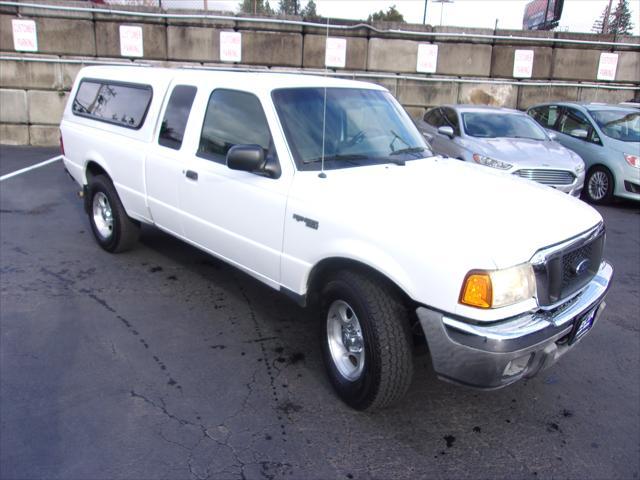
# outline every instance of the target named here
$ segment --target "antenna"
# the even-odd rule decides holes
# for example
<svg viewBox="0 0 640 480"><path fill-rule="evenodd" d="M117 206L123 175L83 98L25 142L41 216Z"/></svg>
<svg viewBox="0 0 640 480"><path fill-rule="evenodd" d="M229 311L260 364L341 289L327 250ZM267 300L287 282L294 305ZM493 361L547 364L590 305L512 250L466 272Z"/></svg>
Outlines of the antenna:
<svg viewBox="0 0 640 480"><path fill-rule="evenodd" d="M325 178L327 177L324 171L325 147L326 121L326 109L327 87L326 82L328 71L327 63L326 58L326 52L328 40L329 30L329 18L327 18L327 22L325 42L325 68L324 75L325 79L324 84L323 114L322 131L322 142L321 165L321 171L318 176L321 178Z"/></svg>

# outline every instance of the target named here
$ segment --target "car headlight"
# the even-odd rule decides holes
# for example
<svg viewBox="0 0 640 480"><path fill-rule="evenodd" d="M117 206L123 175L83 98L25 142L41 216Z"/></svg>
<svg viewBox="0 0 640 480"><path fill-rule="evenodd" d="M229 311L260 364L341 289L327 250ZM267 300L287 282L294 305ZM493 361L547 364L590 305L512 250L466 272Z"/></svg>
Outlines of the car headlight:
<svg viewBox="0 0 640 480"><path fill-rule="evenodd" d="M576 167L575 171L577 172L575 173L580 173L584 172L585 168L585 165L583 161L581 159L580 161Z"/></svg>
<svg viewBox="0 0 640 480"><path fill-rule="evenodd" d="M490 167L505 170L509 169L513 166L511 164L494 159L490 157L478 154L473 154L473 160L477 163Z"/></svg>
<svg viewBox="0 0 640 480"><path fill-rule="evenodd" d="M625 159L630 166L640 169L640 156L636 155L628 154L625 153L624 156Z"/></svg>
<svg viewBox="0 0 640 480"><path fill-rule="evenodd" d="M520 265L505 269L492 271L478 270L472 270L466 276L462 286L459 300L462 304L485 309L503 307L533 298L536 294L536 281L531 263L525 263Z"/></svg>

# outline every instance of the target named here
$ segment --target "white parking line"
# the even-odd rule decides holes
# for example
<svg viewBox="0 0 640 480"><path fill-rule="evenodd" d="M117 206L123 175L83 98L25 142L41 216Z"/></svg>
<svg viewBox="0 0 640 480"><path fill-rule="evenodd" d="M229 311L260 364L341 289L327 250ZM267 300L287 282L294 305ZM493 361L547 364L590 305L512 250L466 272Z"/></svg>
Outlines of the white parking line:
<svg viewBox="0 0 640 480"><path fill-rule="evenodd" d="M9 173L0 177L0 182L10 178L40 167L44 166L57 161L63 159L63 155L60 155L28 167Z"/></svg>

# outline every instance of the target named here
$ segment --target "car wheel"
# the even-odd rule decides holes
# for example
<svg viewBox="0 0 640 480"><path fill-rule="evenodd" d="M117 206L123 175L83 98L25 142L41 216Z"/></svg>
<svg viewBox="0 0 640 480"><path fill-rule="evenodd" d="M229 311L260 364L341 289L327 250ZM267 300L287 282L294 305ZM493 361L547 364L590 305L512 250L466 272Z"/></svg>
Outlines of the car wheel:
<svg viewBox="0 0 640 480"><path fill-rule="evenodd" d="M587 200L591 203L598 204L604 204L611 201L613 194L614 181L611 173L607 168L600 166L596 166L590 170L585 181L585 186L583 191Z"/></svg>
<svg viewBox="0 0 640 480"><path fill-rule="evenodd" d="M404 396L410 384L413 372L412 343L406 309L394 291L384 282L353 271L340 271L333 275L326 284L322 296L322 336L323 356L331 383L342 400L353 408L360 410L373 410L389 406Z"/></svg>
<svg viewBox="0 0 640 480"><path fill-rule="evenodd" d="M105 251L116 253L128 250L135 244L139 235L140 225L128 216L110 179L102 174L92 178L88 186L88 213L92 231L97 242Z"/></svg>

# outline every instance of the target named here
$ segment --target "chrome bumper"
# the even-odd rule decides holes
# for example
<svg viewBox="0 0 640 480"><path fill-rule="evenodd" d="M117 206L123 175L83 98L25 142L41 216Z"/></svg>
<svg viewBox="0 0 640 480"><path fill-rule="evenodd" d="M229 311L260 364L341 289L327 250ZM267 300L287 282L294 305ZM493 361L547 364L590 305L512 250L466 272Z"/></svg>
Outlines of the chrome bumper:
<svg viewBox="0 0 640 480"><path fill-rule="evenodd" d="M609 263L603 261L597 274L574 298L552 310L541 310L505 320L484 325L453 318L425 307L419 307L416 312L426 337L434 368L438 376L443 379L479 388L494 389L508 385L524 377L530 377L553 364L580 340L572 341L572 333L576 322L586 314L594 312L592 328L605 306L604 298L608 290L614 270Z"/></svg>

